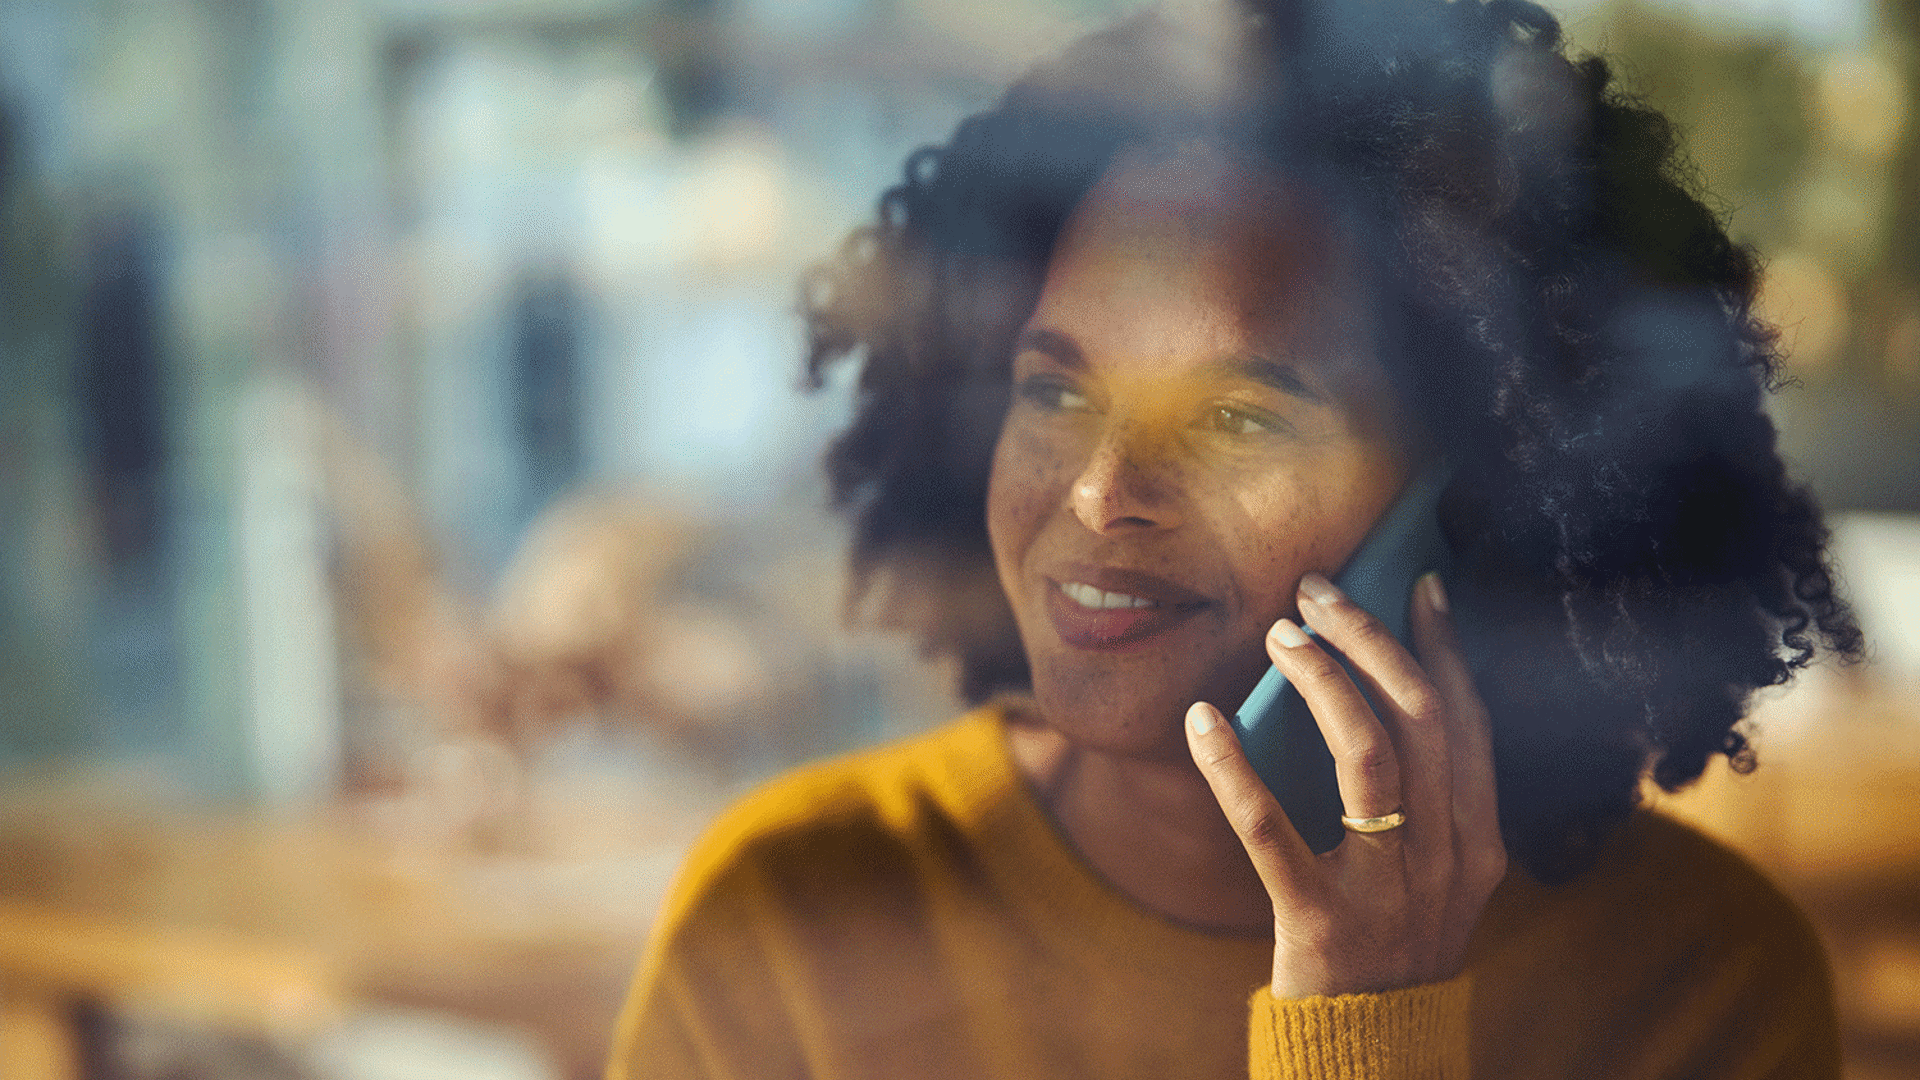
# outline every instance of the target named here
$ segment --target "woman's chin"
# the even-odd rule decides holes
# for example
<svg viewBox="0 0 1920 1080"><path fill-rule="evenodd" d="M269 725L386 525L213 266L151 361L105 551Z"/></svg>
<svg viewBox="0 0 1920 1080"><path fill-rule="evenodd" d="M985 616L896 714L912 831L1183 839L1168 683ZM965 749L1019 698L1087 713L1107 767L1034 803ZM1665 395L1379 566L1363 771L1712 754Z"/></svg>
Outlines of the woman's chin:
<svg viewBox="0 0 1920 1080"><path fill-rule="evenodd" d="M1034 703L1043 722L1077 747L1125 756L1190 760L1183 726L1187 709L1196 701L1207 701L1227 711L1237 706L1267 667L1257 635L1250 644L1201 621L1189 620L1174 632L1123 650L1080 649L1050 633L1027 634Z"/></svg>
<svg viewBox="0 0 1920 1080"><path fill-rule="evenodd" d="M1043 687L1036 689L1035 703L1043 723L1077 748L1125 757L1187 760L1189 755L1183 729L1185 711L1195 698L1177 699L1161 695L1126 698L1115 695L1062 690L1049 692Z"/></svg>

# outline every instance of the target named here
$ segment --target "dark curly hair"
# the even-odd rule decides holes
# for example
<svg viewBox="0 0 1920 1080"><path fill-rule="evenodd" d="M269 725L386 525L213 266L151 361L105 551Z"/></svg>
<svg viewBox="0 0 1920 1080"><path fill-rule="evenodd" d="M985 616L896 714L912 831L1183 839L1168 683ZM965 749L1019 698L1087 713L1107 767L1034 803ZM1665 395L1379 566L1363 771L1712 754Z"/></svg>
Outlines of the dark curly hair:
<svg viewBox="0 0 1920 1080"><path fill-rule="evenodd" d="M1121 148L1200 136L1315 189L1367 251L1384 362L1456 469L1440 515L1455 557L1454 607L1493 718L1503 834L1513 855L1545 881L1576 874L1634 804L1643 773L1670 791L1695 779L1716 752L1749 769L1752 755L1738 726L1753 690L1785 682L1823 647L1850 659L1862 641L1825 564L1826 531L1809 494L1787 481L1761 397L1780 381L1776 334L1752 314L1759 266L1702 202L1667 119L1616 88L1603 59L1565 57L1556 20L1524 0L1382 0L1366 4L1256 4L1223 39L1205 38L1148 16L1088 38L1012 87L996 107L962 122L946 147L916 151L877 213L802 289L812 386L849 358L859 364L857 414L826 459L837 506L852 517L856 597L881 596L932 652L955 655L968 700L1027 686L1027 666L994 573L983 513L991 455L1008 402L1011 342L1034 306L1053 244L1068 216Z"/></svg>

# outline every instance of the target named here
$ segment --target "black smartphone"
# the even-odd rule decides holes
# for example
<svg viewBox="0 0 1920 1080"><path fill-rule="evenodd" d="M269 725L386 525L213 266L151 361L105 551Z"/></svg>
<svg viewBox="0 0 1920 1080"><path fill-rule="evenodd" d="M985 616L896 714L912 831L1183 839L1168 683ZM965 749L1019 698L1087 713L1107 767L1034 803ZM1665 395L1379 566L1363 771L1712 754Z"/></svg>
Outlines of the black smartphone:
<svg viewBox="0 0 1920 1080"><path fill-rule="evenodd" d="M1270 667L1231 720L1255 770L1272 791L1298 833L1316 854L1330 850L1343 840L1342 809L1332 756L1303 697L1276 668ZM1438 524L1438 503L1452 470L1434 464L1410 479L1333 581L1360 606L1377 617L1411 650L1410 606L1414 584L1429 570L1447 576L1450 552Z"/></svg>

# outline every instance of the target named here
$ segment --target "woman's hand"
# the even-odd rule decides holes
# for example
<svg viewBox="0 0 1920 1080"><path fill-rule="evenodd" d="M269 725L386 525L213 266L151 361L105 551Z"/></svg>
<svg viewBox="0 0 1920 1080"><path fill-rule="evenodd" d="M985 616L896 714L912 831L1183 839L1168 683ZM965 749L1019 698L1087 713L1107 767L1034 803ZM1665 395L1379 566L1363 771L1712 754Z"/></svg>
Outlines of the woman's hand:
<svg viewBox="0 0 1920 1080"><path fill-rule="evenodd" d="M1505 873L1506 857L1498 826L1488 713L1471 682L1437 576L1423 577L1411 608L1418 663L1381 623L1316 574L1302 579L1298 604L1304 621L1347 658L1382 711L1376 714L1341 665L1291 621L1282 618L1267 635L1267 649L1274 663L1302 694L1333 754L1346 816L1371 819L1402 811L1406 823L1379 833L1350 832L1336 848L1318 856L1308 848L1252 767L1219 710L1204 702L1188 710L1189 748L1269 891L1276 921L1272 993L1282 998L1380 991L1446 980L1461 972L1470 938L1491 893Z"/></svg>

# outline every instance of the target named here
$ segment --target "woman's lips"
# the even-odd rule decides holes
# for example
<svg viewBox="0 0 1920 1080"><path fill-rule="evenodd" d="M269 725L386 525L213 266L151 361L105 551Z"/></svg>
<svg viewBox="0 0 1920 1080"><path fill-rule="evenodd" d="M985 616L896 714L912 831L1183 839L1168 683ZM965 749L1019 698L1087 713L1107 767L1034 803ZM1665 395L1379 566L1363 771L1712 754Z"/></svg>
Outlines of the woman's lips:
<svg viewBox="0 0 1920 1080"><path fill-rule="evenodd" d="M1081 649L1108 650L1126 648L1169 630L1199 611L1206 604L1188 591L1149 577L1105 571L1059 581L1048 578L1046 592L1047 611L1058 636L1068 644Z"/></svg>

